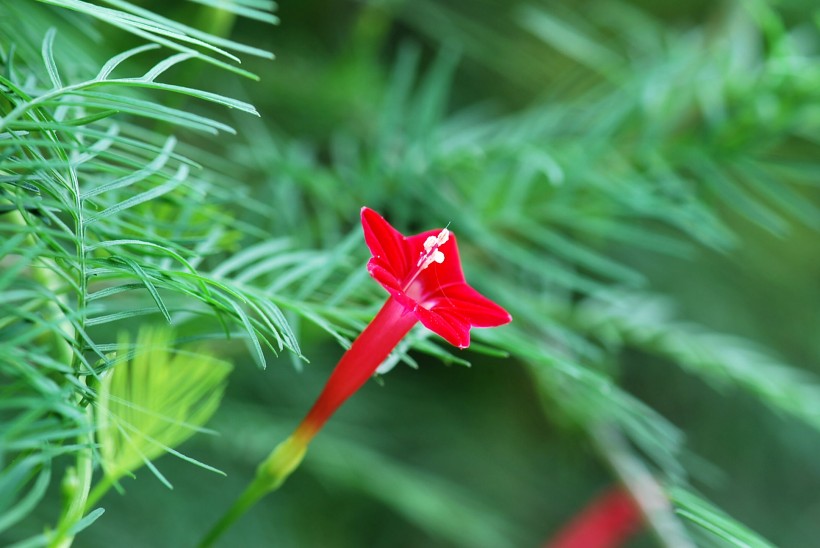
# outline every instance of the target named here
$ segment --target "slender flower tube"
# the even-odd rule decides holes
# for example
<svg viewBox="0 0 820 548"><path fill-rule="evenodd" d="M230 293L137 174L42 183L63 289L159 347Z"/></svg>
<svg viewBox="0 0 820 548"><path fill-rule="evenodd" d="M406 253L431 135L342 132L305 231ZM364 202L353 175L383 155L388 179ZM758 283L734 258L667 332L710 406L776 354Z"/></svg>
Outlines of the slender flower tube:
<svg viewBox="0 0 820 548"><path fill-rule="evenodd" d="M338 408L368 380L406 334L419 322L458 348L469 347L471 327L495 327L512 321L509 313L468 285L464 279L455 236L446 228L405 237L374 210L362 208L361 219L366 243L373 254L367 265L369 274L387 290L389 297L378 313L341 358L316 402L292 435L279 445L258 468L256 478L231 509L211 531L202 544L207 547L236 519L265 494L278 488L299 465L311 440Z"/></svg>

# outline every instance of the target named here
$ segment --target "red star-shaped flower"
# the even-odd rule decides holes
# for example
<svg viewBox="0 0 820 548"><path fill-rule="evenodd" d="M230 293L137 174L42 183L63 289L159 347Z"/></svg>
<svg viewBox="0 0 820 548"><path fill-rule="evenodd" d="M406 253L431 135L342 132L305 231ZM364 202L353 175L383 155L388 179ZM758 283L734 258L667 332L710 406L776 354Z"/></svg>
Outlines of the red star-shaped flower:
<svg viewBox="0 0 820 548"><path fill-rule="evenodd" d="M361 217L366 242L373 255L367 266L369 273L390 293L390 297L341 358L313 406L291 436L278 445L258 469L256 478L225 515L206 536L203 546L210 545L239 516L265 494L278 488L299 465L311 440L338 408L368 380L399 342L418 322L459 348L466 348L470 342L471 327L494 327L510 322L512 318L505 310L476 291L466 283L461 267L455 237L446 228L405 237L373 210L362 208Z"/></svg>
<svg viewBox="0 0 820 548"><path fill-rule="evenodd" d="M330 377L323 391L297 431L298 437L308 440L316 433L342 403L367 381L404 336L419 322L457 347L466 348L470 342L469 332L472 327L494 327L510 322L512 317L502 308L466 284L461 267L455 236L446 229L433 230L405 238L374 210L362 207L361 216L365 240L373 255L368 264L368 272L391 294L385 304L342 357Z"/></svg>
<svg viewBox="0 0 820 548"><path fill-rule="evenodd" d="M369 273L398 301L414 314L424 326L459 348L466 348L470 342L470 327L494 327L511 322L511 316L507 311L482 295L466 283L459 258L456 237L446 229L432 230L406 238L376 212L366 207L360 211L366 242L373 256L367 266Z"/></svg>

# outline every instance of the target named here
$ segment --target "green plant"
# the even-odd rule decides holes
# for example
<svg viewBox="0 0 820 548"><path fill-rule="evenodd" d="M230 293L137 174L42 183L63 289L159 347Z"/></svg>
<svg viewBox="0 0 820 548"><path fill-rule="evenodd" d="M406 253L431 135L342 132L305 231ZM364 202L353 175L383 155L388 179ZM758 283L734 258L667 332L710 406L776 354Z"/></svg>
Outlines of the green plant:
<svg viewBox="0 0 820 548"><path fill-rule="evenodd" d="M283 353L314 387L314 370L356 337L384 298L363 267L368 256L355 222L361 205L377 208L405 231L451 223L475 286L510 310L516 322L498 331L477 332L471 354L455 352L414 331L391 362L482 363L460 378L475 394L433 386L413 412L427 418L415 439L411 421L396 427L396 407L362 394L361 419L373 428L366 435L340 417L305 467L362 511L379 512L386 529L421 531L416 541L467 546L512 546L543 541L542 516L555 521L571 514L565 499L588 490L601 470L567 460L575 485L526 460L544 443L544 423L516 431L514 410L486 409L489 398L473 380L490 363L508 363L505 376L522 375L516 401L538 400L543 416L567 435L549 441L553 454L579 440L638 499L658 540L671 545L713 542L755 546L766 542L704 499L718 496L706 467L688 453L681 427L711 392L701 383L681 390L694 404L659 411L653 393L677 395L656 367L675 365L721 391L726 402L740 393L783 416L790 432L805 424L817 435L818 371L790 366L769 345L810 364L819 350L806 336L763 320L792 290L796 306L811 299L816 250L820 80L816 8L789 1L777 9L762 1L711 8L707 13L655 14L615 1L590 1L573 10L539 3L378 2L333 6L317 0L282 16L283 61L271 64L265 50L273 3L259 0L138 5L122 0L19 0L3 4L0 29L0 540L28 545L68 545L79 532L103 544L99 508L120 503L96 497L113 484L130 491L128 476L142 462L165 484L173 480L153 460L183 440L154 431L165 421L199 428L216 406L228 360L235 363L231 387L211 426L222 438L188 442L191 450L239 467L227 480L240 485L286 429L276 424L302 415L309 399L276 357ZM190 344L211 367L170 382L158 374L125 378L152 341L188 362ZM486 422L486 440L452 439L443 419L427 409L443 399L463 402ZM210 395L203 411L137 403L168 382ZM782 532L775 513L745 507L729 499L776 543L800 545L812 532ZM745 302L707 274L729 259L757 281ZM483 479L499 472L485 456L504 455L511 477L458 489L444 474L475 466ZM411 439L446 440L460 466L447 468L440 443L427 460L413 453ZM313 8L343 15L334 32L299 24ZM299 522L300 494L290 491L271 526ZM713 421L730 437L744 416L712 416L684 428L695 435ZM105 416L121 417L127 408L147 408L157 421L127 420L115 432ZM295 526L278 528L283 543L328 543ZM737 442L750 454L779 433L763 428ZM534 476L566 497L545 497L513 479ZM124 429L149 446L124 457ZM352 541L334 537L339 546L378 543L361 532ZM324 513L327 529L343 528L345 517ZM799 455L801 444L780 440L784 451ZM256 384L280 379L260 397ZM390 394L403 394L391 376L386 377ZM309 504L333 504L327 492ZM737 330L757 343L720 332ZM230 39L247 31L249 45ZM314 36L343 44L337 51Z"/></svg>

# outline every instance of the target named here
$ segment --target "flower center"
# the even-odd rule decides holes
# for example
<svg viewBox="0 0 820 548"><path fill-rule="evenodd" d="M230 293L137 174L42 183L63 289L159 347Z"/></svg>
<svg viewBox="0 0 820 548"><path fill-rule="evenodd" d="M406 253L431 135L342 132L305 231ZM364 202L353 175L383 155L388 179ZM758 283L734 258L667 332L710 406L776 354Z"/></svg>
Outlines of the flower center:
<svg viewBox="0 0 820 548"><path fill-rule="evenodd" d="M420 253L420 258L416 265L420 267L419 271L423 270L434 262L441 264L443 262L445 257L443 253L437 249L449 240L449 230L445 228L436 236L429 236L425 241L423 245L425 251Z"/></svg>
<svg viewBox="0 0 820 548"><path fill-rule="evenodd" d="M449 240L450 232L446 227L436 236L429 236L425 241L423 245L424 251L420 252L420 256L418 261L416 270L406 283L403 289L406 292L411 284L415 281L419 274L433 263L442 264L446 256L438 249Z"/></svg>

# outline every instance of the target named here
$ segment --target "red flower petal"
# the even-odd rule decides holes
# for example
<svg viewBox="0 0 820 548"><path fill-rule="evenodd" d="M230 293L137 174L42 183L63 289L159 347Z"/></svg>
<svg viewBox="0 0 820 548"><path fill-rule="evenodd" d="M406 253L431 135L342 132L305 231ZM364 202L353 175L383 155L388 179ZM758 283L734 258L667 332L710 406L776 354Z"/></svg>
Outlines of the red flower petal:
<svg viewBox="0 0 820 548"><path fill-rule="evenodd" d="M385 266L381 260L374 257L369 260L367 267L369 274L384 287L389 290L393 289L399 291L402 289L400 284L395 275Z"/></svg>
<svg viewBox="0 0 820 548"><path fill-rule="evenodd" d="M406 274L410 267L407 260L407 253L405 249L405 237L395 229L380 215L371 209L364 207L361 211L361 217L365 240L374 258L380 260L396 278L400 278Z"/></svg>
<svg viewBox="0 0 820 548"><path fill-rule="evenodd" d="M416 315L421 323L426 327L446 340L451 344L459 348L468 348L470 341L470 324L465 322L458 316L450 313L428 310L419 306L416 310Z"/></svg>
<svg viewBox="0 0 820 548"><path fill-rule="evenodd" d="M460 283L441 288L435 298L440 300L431 309L436 311L451 310L463 317L465 321L475 327L496 327L510 322L512 318L507 311L465 283Z"/></svg>

